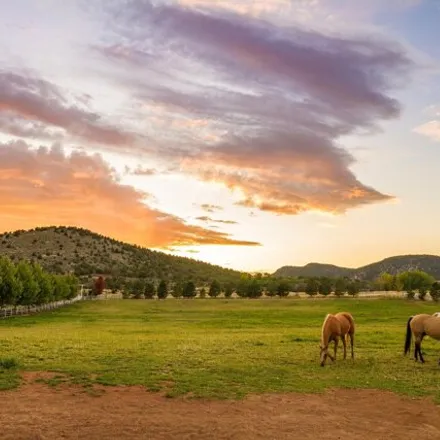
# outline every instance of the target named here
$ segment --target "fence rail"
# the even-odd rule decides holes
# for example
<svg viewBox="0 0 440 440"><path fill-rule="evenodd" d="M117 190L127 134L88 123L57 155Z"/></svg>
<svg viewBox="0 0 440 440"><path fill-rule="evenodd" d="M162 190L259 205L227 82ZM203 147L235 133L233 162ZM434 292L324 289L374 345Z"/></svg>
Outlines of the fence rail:
<svg viewBox="0 0 440 440"><path fill-rule="evenodd" d="M0 319L3 319L15 316L29 315L35 313L51 310L57 309L64 306L72 304L79 301L83 299L82 295L78 295L78 296L72 299L68 300L62 300L58 301L37 306L20 306L8 308L4 308L0 309Z"/></svg>

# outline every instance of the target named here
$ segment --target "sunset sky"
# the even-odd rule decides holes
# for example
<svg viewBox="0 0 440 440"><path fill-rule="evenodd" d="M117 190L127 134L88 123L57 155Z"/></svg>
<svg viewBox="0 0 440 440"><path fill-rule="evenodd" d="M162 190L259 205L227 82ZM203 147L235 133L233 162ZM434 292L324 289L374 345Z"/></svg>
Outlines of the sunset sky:
<svg viewBox="0 0 440 440"><path fill-rule="evenodd" d="M393 255L440 252L440 0L15 0L2 7L0 22L0 232L49 225L77 225L128 242L237 269L272 272L284 264L300 265L315 261L355 267Z"/></svg>

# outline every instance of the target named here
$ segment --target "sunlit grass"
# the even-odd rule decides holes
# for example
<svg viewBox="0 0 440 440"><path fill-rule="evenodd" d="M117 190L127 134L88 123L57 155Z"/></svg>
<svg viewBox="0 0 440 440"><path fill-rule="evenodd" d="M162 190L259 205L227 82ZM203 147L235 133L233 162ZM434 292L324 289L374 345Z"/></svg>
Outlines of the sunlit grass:
<svg viewBox="0 0 440 440"><path fill-rule="evenodd" d="M292 391L315 392L334 387L379 388L415 395L429 394L440 400L440 368L436 365L440 352L440 343L427 338L422 345L428 362L424 365L415 364L410 357L404 358L402 353L407 320L410 315L423 312L433 313L437 309L434 304L399 300L363 300L351 299L329 300L219 300L178 300L156 301L130 300L85 302L37 316L17 318L0 321L0 359L14 359L22 371L51 371L70 374L73 380L83 384L98 383L112 385L143 385L152 391L165 390L170 396L186 394L220 398L241 397L249 393ZM355 361L342 361L340 348L338 361L323 368L319 366L319 341L321 325L326 313L343 310L353 313L358 327L355 348ZM16 368L3 368L0 363L0 389L17 386Z"/></svg>

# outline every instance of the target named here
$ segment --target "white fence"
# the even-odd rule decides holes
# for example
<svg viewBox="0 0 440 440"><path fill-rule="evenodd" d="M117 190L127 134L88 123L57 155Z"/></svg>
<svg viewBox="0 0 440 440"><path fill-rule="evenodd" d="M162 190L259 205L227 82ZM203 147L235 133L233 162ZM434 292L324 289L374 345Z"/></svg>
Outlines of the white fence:
<svg viewBox="0 0 440 440"><path fill-rule="evenodd" d="M67 300L62 300L58 301L37 306L20 306L9 308L4 308L0 309L0 319L2 319L15 316L28 315L35 313L56 309L79 301L83 299L83 295L79 295L73 299Z"/></svg>

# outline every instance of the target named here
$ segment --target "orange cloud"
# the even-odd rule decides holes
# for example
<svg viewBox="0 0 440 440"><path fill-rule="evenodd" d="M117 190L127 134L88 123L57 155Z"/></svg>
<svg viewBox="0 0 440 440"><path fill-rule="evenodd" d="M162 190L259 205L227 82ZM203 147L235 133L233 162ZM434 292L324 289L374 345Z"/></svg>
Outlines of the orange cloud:
<svg viewBox="0 0 440 440"><path fill-rule="evenodd" d="M115 173L99 155L90 155L80 152L72 152L69 156L59 147L31 149L24 141L0 145L0 209L2 213L0 220L0 230L23 229L51 225L66 225L82 227L128 242L151 247L160 247L205 244L254 246L259 244L251 241L235 240L227 234L187 224L180 218L150 208L145 202L149 195L130 186L121 184Z"/></svg>

